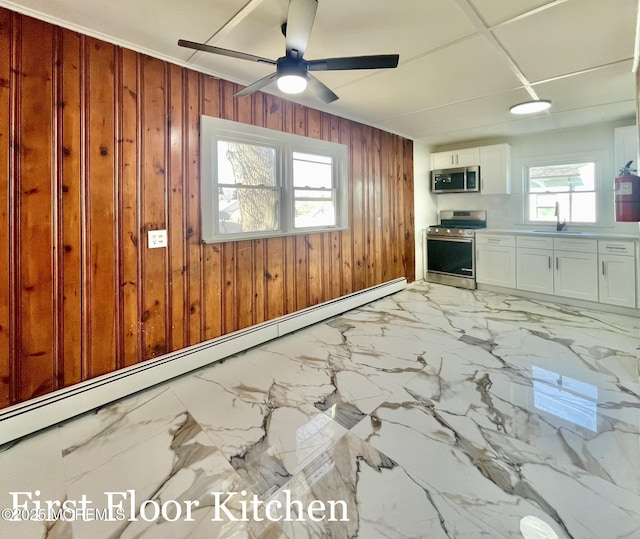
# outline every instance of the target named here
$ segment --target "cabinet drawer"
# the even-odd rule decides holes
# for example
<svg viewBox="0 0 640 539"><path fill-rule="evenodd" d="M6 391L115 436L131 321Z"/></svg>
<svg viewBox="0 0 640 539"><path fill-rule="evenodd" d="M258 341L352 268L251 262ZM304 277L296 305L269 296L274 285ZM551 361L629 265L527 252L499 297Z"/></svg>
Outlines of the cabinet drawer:
<svg viewBox="0 0 640 539"><path fill-rule="evenodd" d="M557 250L570 251L586 253L597 253L597 240L593 239L561 238L555 237L553 239L554 249Z"/></svg>
<svg viewBox="0 0 640 539"><path fill-rule="evenodd" d="M500 246L515 247L515 236L511 235L487 234L478 234L476 237L476 243L479 245L487 245Z"/></svg>
<svg viewBox="0 0 640 539"><path fill-rule="evenodd" d="M635 252L634 246L634 242L630 241L601 240L600 240L598 242L598 252L602 254L613 254L630 256L634 256Z"/></svg>
<svg viewBox="0 0 640 539"><path fill-rule="evenodd" d="M521 248L540 249L553 249L553 237L541 237L521 236L517 236L516 241L517 247Z"/></svg>

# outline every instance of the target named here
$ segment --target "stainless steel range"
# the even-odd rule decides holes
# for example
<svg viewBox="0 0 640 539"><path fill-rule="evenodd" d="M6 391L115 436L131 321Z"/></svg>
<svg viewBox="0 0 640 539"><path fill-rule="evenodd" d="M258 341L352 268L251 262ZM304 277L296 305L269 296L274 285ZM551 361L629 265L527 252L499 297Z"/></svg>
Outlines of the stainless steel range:
<svg viewBox="0 0 640 539"><path fill-rule="evenodd" d="M440 223L427 228L425 233L426 271L425 279L431 282L472 289L476 289L475 270L475 229L486 228L486 210L443 210L439 212Z"/></svg>

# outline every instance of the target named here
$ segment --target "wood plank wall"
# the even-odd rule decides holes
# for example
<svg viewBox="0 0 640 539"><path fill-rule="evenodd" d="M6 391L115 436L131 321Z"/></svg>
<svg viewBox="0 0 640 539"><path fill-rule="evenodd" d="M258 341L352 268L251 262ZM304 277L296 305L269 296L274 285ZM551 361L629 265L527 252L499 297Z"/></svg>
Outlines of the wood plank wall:
<svg viewBox="0 0 640 539"><path fill-rule="evenodd" d="M413 142L395 135L260 93L247 98L234 98L235 85L0 8L0 338L0 408L361 289L399 277L414 281ZM350 146L350 231L209 245L200 242L199 115L204 114L346 144ZM168 229L168 249L146 249L146 231Z"/></svg>

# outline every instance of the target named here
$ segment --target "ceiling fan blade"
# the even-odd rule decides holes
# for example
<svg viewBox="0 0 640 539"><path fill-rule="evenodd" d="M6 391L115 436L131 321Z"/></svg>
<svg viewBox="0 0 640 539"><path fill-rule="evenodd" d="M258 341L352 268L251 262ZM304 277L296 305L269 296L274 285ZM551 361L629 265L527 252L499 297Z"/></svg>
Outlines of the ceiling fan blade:
<svg viewBox="0 0 640 539"><path fill-rule="evenodd" d="M234 96L239 97L247 96L261 89L266 86L270 83L277 78L277 73L273 73L256 81L248 86L242 90L234 94Z"/></svg>
<svg viewBox="0 0 640 539"><path fill-rule="evenodd" d="M297 58L302 58L307 46L316 14L318 1L316 0L290 0L289 3L286 27L286 48L287 56L293 56Z"/></svg>
<svg viewBox="0 0 640 539"><path fill-rule="evenodd" d="M318 79L312 75L308 73L307 75L308 83L308 87L310 91L326 103L330 103L340 98L337 95L323 83Z"/></svg>
<svg viewBox="0 0 640 539"><path fill-rule="evenodd" d="M266 64L276 65L277 61L249 54L213 46L180 39L178 41L178 45L183 47L221 55L236 58L262 63L268 63Z"/></svg>
<svg viewBox="0 0 640 539"><path fill-rule="evenodd" d="M347 57L331 58L306 61L307 69L311 71L353 70L360 69L371 69L396 68L399 61L399 54L390 54L388 55L376 55Z"/></svg>

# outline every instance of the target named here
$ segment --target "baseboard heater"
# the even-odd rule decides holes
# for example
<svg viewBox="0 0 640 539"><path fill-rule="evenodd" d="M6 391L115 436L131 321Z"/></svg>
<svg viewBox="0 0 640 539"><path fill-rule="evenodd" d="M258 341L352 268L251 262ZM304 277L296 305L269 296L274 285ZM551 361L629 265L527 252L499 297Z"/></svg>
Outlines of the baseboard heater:
<svg viewBox="0 0 640 539"><path fill-rule="evenodd" d="M0 411L0 446L37 431L189 372L198 369L286 334L340 314L404 289L407 283L406 279L400 278L326 302L168 354L158 358L95 378L4 409Z"/></svg>

